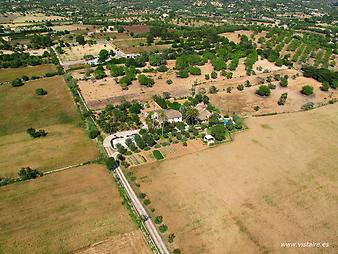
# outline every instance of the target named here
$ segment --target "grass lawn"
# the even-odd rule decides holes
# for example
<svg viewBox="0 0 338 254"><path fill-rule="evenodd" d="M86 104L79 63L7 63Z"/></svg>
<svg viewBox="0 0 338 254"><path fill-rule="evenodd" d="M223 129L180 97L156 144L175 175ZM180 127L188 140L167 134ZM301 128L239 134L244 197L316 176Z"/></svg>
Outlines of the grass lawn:
<svg viewBox="0 0 338 254"><path fill-rule="evenodd" d="M68 253L106 239L132 233L139 232L132 223L125 208L121 204L119 194L111 176L106 171L102 165L92 164L41 177L42 178L1 187L0 198L0 243L0 253L12 254L21 253ZM113 244L110 248L116 248L124 246L124 252L116 249L103 253L149 253L141 236L138 242L127 241Z"/></svg>
<svg viewBox="0 0 338 254"><path fill-rule="evenodd" d="M80 125L80 118L72 101L70 93L67 89L62 76L59 76L27 82L23 87L12 88L10 85L0 86L0 114L4 120L0 122L0 176L15 176L20 167L28 166L45 171L78 163L94 159L99 155L94 143L87 136L84 130ZM48 136L41 138L33 139L25 132L30 127L47 130ZM35 89L41 87L47 91L49 95L43 96L36 96Z"/></svg>
<svg viewBox="0 0 338 254"><path fill-rule="evenodd" d="M24 75L27 75L28 77L37 76L43 76L45 73L50 72L54 72L56 69L55 65L51 64L42 64L44 65L32 66L16 68L12 68L0 69L0 82L8 82L20 77Z"/></svg>

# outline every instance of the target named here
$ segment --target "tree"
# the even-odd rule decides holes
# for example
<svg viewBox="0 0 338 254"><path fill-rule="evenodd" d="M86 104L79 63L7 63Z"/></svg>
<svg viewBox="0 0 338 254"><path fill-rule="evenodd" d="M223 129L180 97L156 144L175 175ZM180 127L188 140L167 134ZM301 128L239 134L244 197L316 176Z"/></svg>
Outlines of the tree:
<svg viewBox="0 0 338 254"><path fill-rule="evenodd" d="M282 77L280 81L280 86L283 87L287 87L288 85L288 81L287 77Z"/></svg>
<svg viewBox="0 0 338 254"><path fill-rule="evenodd" d="M268 86L264 85L260 85L258 89L256 90L256 94L260 95L261 96L269 96L271 93L270 88Z"/></svg>
<svg viewBox="0 0 338 254"><path fill-rule="evenodd" d="M237 87L237 88L239 91L243 91L244 89L244 85L243 84L239 84Z"/></svg>
<svg viewBox="0 0 338 254"><path fill-rule="evenodd" d="M199 113L197 109L195 108L190 107L186 110L185 115L186 121L191 124L194 124L197 120Z"/></svg>
<svg viewBox="0 0 338 254"><path fill-rule="evenodd" d="M146 144L142 138L139 134L136 134L134 137L134 139L137 145L140 149L144 149L146 145Z"/></svg>
<svg viewBox="0 0 338 254"><path fill-rule="evenodd" d="M164 134L164 125L165 123L168 119L166 114L164 110L162 110L158 113L158 117L160 124L161 122L162 128L162 137Z"/></svg>
<svg viewBox="0 0 338 254"><path fill-rule="evenodd" d="M109 56L109 52L105 49L101 49L99 53L98 61L101 63L105 62L108 58Z"/></svg>
<svg viewBox="0 0 338 254"><path fill-rule="evenodd" d="M127 149L122 145L121 144L117 144L116 147L119 153L122 154L126 154L127 153Z"/></svg>
<svg viewBox="0 0 338 254"><path fill-rule="evenodd" d="M118 167L118 163L117 162L114 158L110 157L105 161L106 166L108 170L113 170L117 168Z"/></svg>
<svg viewBox="0 0 338 254"><path fill-rule="evenodd" d="M313 93L313 87L309 85L306 85L302 87L301 93L307 96L312 95Z"/></svg>
<svg viewBox="0 0 338 254"><path fill-rule="evenodd" d="M188 70L184 69L180 70L177 72L177 77L182 78L188 78L189 77L189 73Z"/></svg>
<svg viewBox="0 0 338 254"><path fill-rule="evenodd" d="M77 36L76 37L76 42L77 42L81 45L85 45L86 43L86 42L83 35L79 35Z"/></svg>
<svg viewBox="0 0 338 254"><path fill-rule="evenodd" d="M221 141L225 139L225 134L226 136L227 131L224 125L222 124L218 124L213 126L210 128L210 133L217 141Z"/></svg>
<svg viewBox="0 0 338 254"><path fill-rule="evenodd" d="M201 75L201 69L198 67L192 66L188 68L188 69L190 73L190 74L195 75Z"/></svg>

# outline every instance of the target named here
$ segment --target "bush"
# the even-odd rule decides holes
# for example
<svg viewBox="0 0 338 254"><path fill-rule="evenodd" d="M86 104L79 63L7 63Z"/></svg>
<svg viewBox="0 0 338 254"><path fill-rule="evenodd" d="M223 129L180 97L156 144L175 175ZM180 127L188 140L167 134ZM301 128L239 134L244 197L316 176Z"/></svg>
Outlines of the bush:
<svg viewBox="0 0 338 254"><path fill-rule="evenodd" d="M169 68L165 65L160 65L157 69L157 71L162 72L166 72L168 69Z"/></svg>
<svg viewBox="0 0 338 254"><path fill-rule="evenodd" d="M37 130L33 128L30 128L25 131L30 135L30 136L34 138L43 137L47 135L48 134L45 130L41 129L42 130Z"/></svg>
<svg viewBox="0 0 338 254"><path fill-rule="evenodd" d="M269 83L268 86L270 89L276 89L276 85L272 83Z"/></svg>
<svg viewBox="0 0 338 254"><path fill-rule="evenodd" d="M127 149L122 145L121 144L117 144L116 146L117 150L120 154L126 154L127 153Z"/></svg>
<svg viewBox="0 0 338 254"><path fill-rule="evenodd" d="M160 224L159 230L161 233L165 233L168 229L167 225L163 224L161 226Z"/></svg>
<svg viewBox="0 0 338 254"><path fill-rule="evenodd" d="M152 87L154 84L155 83L153 79L143 74L141 74L138 76L138 80L140 84L141 85L149 87Z"/></svg>
<svg viewBox="0 0 338 254"><path fill-rule="evenodd" d="M19 78L14 80L11 82L11 85L14 87L19 87L24 85L24 83L22 79Z"/></svg>
<svg viewBox="0 0 338 254"><path fill-rule="evenodd" d="M29 79L29 77L25 75L24 75L20 78L24 81L28 81Z"/></svg>
<svg viewBox="0 0 338 254"><path fill-rule="evenodd" d="M288 94L289 93L285 93L281 94L281 95L278 101L278 105L284 105L286 101Z"/></svg>
<svg viewBox="0 0 338 254"><path fill-rule="evenodd" d="M215 94L219 91L218 90L215 86L211 86L209 89L209 93L211 94Z"/></svg>
<svg viewBox="0 0 338 254"><path fill-rule="evenodd" d="M188 69L190 73L190 74L195 75L201 75L201 69L198 67L189 67Z"/></svg>
<svg viewBox="0 0 338 254"><path fill-rule="evenodd" d="M205 74L205 79L208 80L210 79L210 75L209 74Z"/></svg>
<svg viewBox="0 0 338 254"><path fill-rule="evenodd" d="M47 95L49 93L42 88L37 88L35 91L36 95L41 96Z"/></svg>
<svg viewBox="0 0 338 254"><path fill-rule="evenodd" d="M181 253L180 249L174 249L173 254L181 254Z"/></svg>
<svg viewBox="0 0 338 254"><path fill-rule="evenodd" d="M210 76L211 76L212 79L216 79L218 75L217 76L217 72L213 71Z"/></svg>
<svg viewBox="0 0 338 254"><path fill-rule="evenodd" d="M172 232L170 235L169 233L168 240L169 243L173 243L174 241L175 236Z"/></svg>
<svg viewBox="0 0 338 254"><path fill-rule="evenodd" d="M99 135L99 130L96 128L91 128L90 130L89 128L88 134L89 138L94 139Z"/></svg>
<svg viewBox="0 0 338 254"><path fill-rule="evenodd" d="M261 96L269 96L271 93L270 88L268 86L264 85L260 85L258 89L256 90L256 94L260 95Z"/></svg>
<svg viewBox="0 0 338 254"><path fill-rule="evenodd" d="M145 199L143 202L145 206L146 205L147 206L151 204L151 201L149 199Z"/></svg>
<svg viewBox="0 0 338 254"><path fill-rule="evenodd" d="M309 85L305 85L307 86L303 86L301 92L303 94L307 96L309 96L313 94L313 87Z"/></svg>
<svg viewBox="0 0 338 254"><path fill-rule="evenodd" d="M229 87L227 87L226 91L228 92L226 93L231 93L232 89L232 87L230 85Z"/></svg>
<svg viewBox="0 0 338 254"><path fill-rule="evenodd" d="M156 216L154 221L156 225L157 224L161 224L163 221L163 217L161 216Z"/></svg>
<svg viewBox="0 0 338 254"><path fill-rule="evenodd" d="M26 168L21 168L19 172L18 173L20 180L23 180L34 179L38 177L43 175L44 174L35 169L31 169L30 167L24 167Z"/></svg>
<svg viewBox="0 0 338 254"><path fill-rule="evenodd" d="M314 108L314 103L312 102L308 102L304 104L301 108L302 110L306 111L310 110Z"/></svg>
<svg viewBox="0 0 338 254"><path fill-rule="evenodd" d="M154 150L153 152L153 156L154 156L156 160L160 160L164 159L164 157L160 151L158 150Z"/></svg>
<svg viewBox="0 0 338 254"><path fill-rule="evenodd" d="M321 84L323 85L319 88L323 91L328 91L330 87L330 84L328 82L325 81Z"/></svg>
<svg viewBox="0 0 338 254"><path fill-rule="evenodd" d="M287 77L282 77L279 84L280 84L281 87L287 87L288 85L288 81Z"/></svg>
<svg viewBox="0 0 338 254"><path fill-rule="evenodd" d="M184 70L181 70L176 73L177 75L177 77L182 78L188 78L189 76L189 72L188 71L183 69Z"/></svg>
<svg viewBox="0 0 338 254"><path fill-rule="evenodd" d="M170 85L174 82L172 80L168 80L165 82L169 85Z"/></svg>
<svg viewBox="0 0 338 254"><path fill-rule="evenodd" d="M243 91L244 90L244 86L245 85L241 84L237 86L237 88L239 91Z"/></svg>

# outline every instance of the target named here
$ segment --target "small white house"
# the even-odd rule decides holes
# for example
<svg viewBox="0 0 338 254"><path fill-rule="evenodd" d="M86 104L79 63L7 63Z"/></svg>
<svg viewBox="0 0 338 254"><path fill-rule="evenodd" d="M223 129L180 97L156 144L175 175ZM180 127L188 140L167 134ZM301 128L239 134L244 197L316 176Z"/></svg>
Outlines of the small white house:
<svg viewBox="0 0 338 254"><path fill-rule="evenodd" d="M203 139L205 143L206 141L208 145L216 143L215 142L215 138L211 135L207 134L209 135L205 135Z"/></svg>

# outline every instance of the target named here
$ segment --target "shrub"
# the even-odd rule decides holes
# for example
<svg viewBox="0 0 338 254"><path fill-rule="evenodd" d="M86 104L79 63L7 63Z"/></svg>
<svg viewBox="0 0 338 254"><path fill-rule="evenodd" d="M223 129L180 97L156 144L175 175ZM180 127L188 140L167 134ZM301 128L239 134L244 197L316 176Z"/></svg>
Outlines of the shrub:
<svg viewBox="0 0 338 254"><path fill-rule="evenodd" d="M24 167L26 168L21 168L19 172L18 173L20 180L23 180L34 179L38 177L43 175L44 174L35 169L31 169L30 167Z"/></svg>
<svg viewBox="0 0 338 254"><path fill-rule="evenodd" d="M47 91L42 88L37 88L35 91L36 95L41 96L47 95L49 93Z"/></svg>
<svg viewBox="0 0 338 254"><path fill-rule="evenodd" d="M152 87L154 84L155 83L153 79L143 74L141 74L138 76L138 80L140 84L141 85L149 87Z"/></svg>
<svg viewBox="0 0 338 254"><path fill-rule="evenodd" d="M146 194L144 193L140 193L139 196L139 198L144 199L146 196Z"/></svg>
<svg viewBox="0 0 338 254"><path fill-rule="evenodd" d="M156 225L157 224L161 224L163 221L163 217L161 216L156 216L154 221Z"/></svg>
<svg viewBox="0 0 338 254"><path fill-rule="evenodd" d="M33 128L30 128L25 131L30 135L30 136L34 138L43 137L47 135L48 134L45 130L41 129L42 130L37 130Z"/></svg>
<svg viewBox="0 0 338 254"><path fill-rule="evenodd" d="M188 69L190 73L190 74L195 75L201 75L201 69L198 67L192 66L188 68Z"/></svg>
<svg viewBox="0 0 338 254"><path fill-rule="evenodd" d="M189 74L190 73L186 70L184 69L177 72L177 77L182 78L188 78Z"/></svg>
<svg viewBox="0 0 338 254"><path fill-rule="evenodd" d="M19 87L24 85L24 83L22 79L19 78L14 80L11 82L11 85L14 87Z"/></svg>
<svg viewBox="0 0 338 254"><path fill-rule="evenodd" d="M145 199L143 202L145 206L146 205L147 206L151 204L151 201L149 199Z"/></svg>
<svg viewBox="0 0 338 254"><path fill-rule="evenodd" d="M213 71L210 76L211 76L212 79L216 79L218 75L217 76L217 72Z"/></svg>
<svg viewBox="0 0 338 254"><path fill-rule="evenodd" d="M24 75L20 78L24 81L28 81L29 79L29 77L25 75Z"/></svg>
<svg viewBox="0 0 338 254"><path fill-rule="evenodd" d="M230 86L228 87L227 87L226 91L227 89L227 93L231 93L232 87Z"/></svg>
<svg viewBox="0 0 338 254"><path fill-rule="evenodd" d="M205 74L205 79L208 80L210 79L210 75L209 74Z"/></svg>
<svg viewBox="0 0 338 254"><path fill-rule="evenodd" d="M168 69L169 68L165 65L160 65L157 69L157 71L162 72L166 72Z"/></svg>
<svg viewBox="0 0 338 254"><path fill-rule="evenodd" d="M170 85L174 82L172 80L168 80L165 82L169 85Z"/></svg>
<svg viewBox="0 0 338 254"><path fill-rule="evenodd" d="M268 86L270 89L276 89L276 85L272 83L269 83Z"/></svg>
<svg viewBox="0 0 338 254"><path fill-rule="evenodd" d="M287 77L283 77L280 79L280 83L279 83L281 87L287 87L288 85L288 81Z"/></svg>
<svg viewBox="0 0 338 254"><path fill-rule="evenodd" d="M153 156L154 156L156 160L160 160L164 159L164 157L160 151L158 150L154 150L153 152Z"/></svg>
<svg viewBox="0 0 338 254"><path fill-rule="evenodd" d="M304 104L301 108L301 109L305 111L310 110L314 108L314 103L312 102L308 102Z"/></svg>
<svg viewBox="0 0 338 254"><path fill-rule="evenodd" d="M119 153L122 154L126 154L127 153L127 149L122 145L121 144L117 144L116 147Z"/></svg>
<svg viewBox="0 0 338 254"><path fill-rule="evenodd" d="M237 86L237 88L239 91L243 91L244 90L244 86L245 85L241 84Z"/></svg>
<svg viewBox="0 0 338 254"><path fill-rule="evenodd" d="M180 249L174 249L173 254L181 254L181 253Z"/></svg>
<svg viewBox="0 0 338 254"><path fill-rule="evenodd" d="M94 139L99 135L99 131L96 127L94 128L90 128L88 132L88 134L89 138Z"/></svg>
<svg viewBox="0 0 338 254"><path fill-rule="evenodd" d="M215 86L211 86L209 89L209 93L211 94L215 94L219 91L218 90Z"/></svg>
<svg viewBox="0 0 338 254"><path fill-rule="evenodd" d="M168 242L171 243L173 243L175 236L172 232L171 234L169 234L168 238Z"/></svg>
<svg viewBox="0 0 338 254"><path fill-rule="evenodd" d="M328 91L330 87L330 84L328 82L325 81L321 84L323 85L319 88L323 91Z"/></svg>
<svg viewBox="0 0 338 254"><path fill-rule="evenodd" d="M307 96L312 95L313 93L313 87L309 85L305 85L307 86L303 86L301 92L303 94Z"/></svg>
<svg viewBox="0 0 338 254"><path fill-rule="evenodd" d="M260 95L261 96L269 96L271 93L270 88L268 86L264 85L260 85L258 89L256 90L256 94Z"/></svg>
<svg viewBox="0 0 338 254"><path fill-rule="evenodd" d="M168 229L167 225L163 224L161 226L160 224L159 230L161 233L165 233Z"/></svg>
<svg viewBox="0 0 338 254"><path fill-rule="evenodd" d="M285 93L281 94L281 95L278 101L278 105L284 105L286 101L288 94L289 93Z"/></svg>

